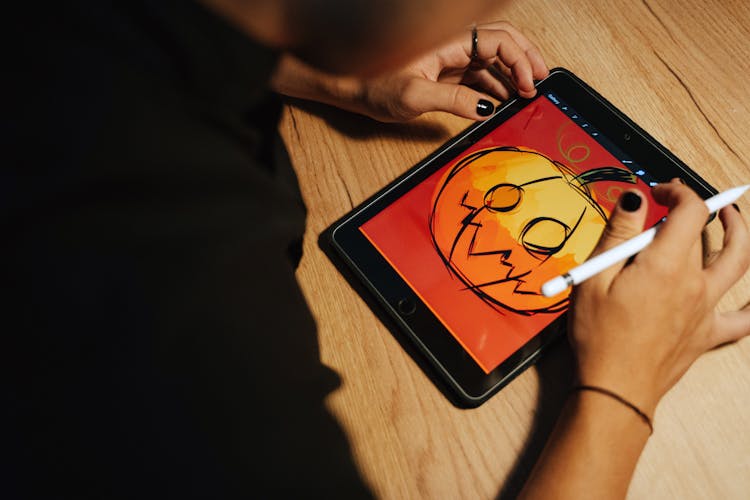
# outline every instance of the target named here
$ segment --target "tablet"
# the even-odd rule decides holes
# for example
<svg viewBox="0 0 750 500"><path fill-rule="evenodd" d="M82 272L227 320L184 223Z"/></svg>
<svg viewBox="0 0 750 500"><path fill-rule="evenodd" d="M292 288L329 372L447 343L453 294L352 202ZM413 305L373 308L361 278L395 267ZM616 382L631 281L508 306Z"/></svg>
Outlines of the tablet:
<svg viewBox="0 0 750 500"><path fill-rule="evenodd" d="M667 210L654 202L649 187L679 176L704 199L717 191L615 107L569 71L558 67L537 84L538 95L532 99L514 98L501 107L492 118L469 128L333 225L328 233L332 247L447 383L462 406L478 406L536 360L543 348L564 332L570 290L551 298L541 295L541 284L584 262L593 249L620 194L626 189L639 189L647 203L647 227L663 219Z"/></svg>

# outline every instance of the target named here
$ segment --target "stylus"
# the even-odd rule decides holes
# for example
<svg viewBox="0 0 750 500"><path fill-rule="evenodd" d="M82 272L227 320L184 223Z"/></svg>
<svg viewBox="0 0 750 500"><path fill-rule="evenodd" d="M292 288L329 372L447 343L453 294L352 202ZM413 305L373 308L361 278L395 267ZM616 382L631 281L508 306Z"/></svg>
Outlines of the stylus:
<svg viewBox="0 0 750 500"><path fill-rule="evenodd" d="M660 225L658 224L637 236L598 255L588 260L564 274L545 282L541 289L543 296L551 297L563 292L570 286L577 285L613 265L636 254L648 246L654 239ZM750 184L729 189L704 201L711 214L733 203L750 188Z"/></svg>

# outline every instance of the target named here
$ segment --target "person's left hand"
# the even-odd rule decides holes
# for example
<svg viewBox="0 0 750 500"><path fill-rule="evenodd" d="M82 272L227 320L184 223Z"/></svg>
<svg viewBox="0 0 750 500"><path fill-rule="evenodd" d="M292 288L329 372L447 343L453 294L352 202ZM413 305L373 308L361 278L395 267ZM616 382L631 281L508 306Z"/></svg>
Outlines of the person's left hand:
<svg viewBox="0 0 750 500"><path fill-rule="evenodd" d="M385 122L407 121L429 111L443 111L474 120L487 119L495 109L491 99L506 100L516 90L521 97L532 98L536 93L533 80L545 78L549 72L540 52L532 42L508 22L495 22L477 26L477 57L472 61L472 31L468 29L449 43L425 54L401 69L385 75L370 78L340 77L325 74L288 55L282 59L271 81L272 88L281 94L325 103Z"/></svg>
<svg viewBox="0 0 750 500"><path fill-rule="evenodd" d="M470 29L446 45L424 55L396 73L363 82L360 97L363 108L360 112L381 121L405 121L430 111L443 111L474 120L484 120L495 110L490 97L504 101L516 90L521 97L532 98L536 93L533 80L545 78L549 72L540 52L534 44L518 30L506 21L477 26L477 58L472 61L472 35Z"/></svg>

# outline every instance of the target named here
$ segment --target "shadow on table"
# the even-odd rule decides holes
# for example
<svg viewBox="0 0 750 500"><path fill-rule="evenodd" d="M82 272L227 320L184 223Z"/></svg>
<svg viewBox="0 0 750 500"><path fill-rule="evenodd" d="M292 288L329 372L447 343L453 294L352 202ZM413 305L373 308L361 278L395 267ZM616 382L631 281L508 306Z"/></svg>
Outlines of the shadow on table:
<svg viewBox="0 0 750 500"><path fill-rule="evenodd" d="M563 339L559 339L548 348L535 367L539 376L539 395L538 404L529 437L512 470L498 494L499 499L512 499L517 497L530 474L543 449L566 400L570 388L573 384L575 366L573 353L568 342ZM704 264L713 256L711 251L712 245L707 231L704 229L701 234L701 241L703 250Z"/></svg>
<svg viewBox="0 0 750 500"><path fill-rule="evenodd" d="M441 124L433 121L417 120L405 123L384 123L358 114L345 111L324 104L286 97L285 101L293 106L322 119L331 127L341 133L356 139L362 139L375 136L382 137L396 137L418 142L443 142L450 138L450 132Z"/></svg>
<svg viewBox="0 0 750 500"><path fill-rule="evenodd" d="M509 499L517 497L541 453L565 402L574 377L573 355L566 338L559 338L546 347L544 353L532 368L537 371L539 382L538 401L528 438L498 494L499 499ZM349 137L362 138L374 136L397 137L420 141L431 141L450 139L447 129L438 123L422 122L412 122L407 124L381 123L366 117L342 111L322 104L294 99L287 99L294 106L323 119L333 128ZM318 244L343 277L374 313L381 323L390 331L401 347L408 354L443 395L456 407L467 408L408 337L403 333L395 321L340 257L330 243L330 234L335 223L319 235Z"/></svg>
<svg viewBox="0 0 750 500"><path fill-rule="evenodd" d="M538 401L528 438L524 446L498 494L498 499L511 499L518 496L541 452L563 406L574 377L574 365L572 351L566 338L559 338L546 347L545 352L532 368L538 372L539 384ZM446 398L457 407L466 408L465 404L455 396L453 391L443 380L421 352L417 349L373 295L361 282L335 252L330 243L330 228L321 234L318 240L319 246L350 285L365 302L402 347ZM494 446L502 446L501 442Z"/></svg>
<svg viewBox="0 0 750 500"><path fill-rule="evenodd" d="M529 435L523 449L519 454L514 465L501 488L497 498L502 499L513 499L518 496L542 451L560 413L561 412L574 378L574 367L573 354L569 344L565 338L560 338L547 347L534 367L538 374L539 382L538 401Z"/></svg>

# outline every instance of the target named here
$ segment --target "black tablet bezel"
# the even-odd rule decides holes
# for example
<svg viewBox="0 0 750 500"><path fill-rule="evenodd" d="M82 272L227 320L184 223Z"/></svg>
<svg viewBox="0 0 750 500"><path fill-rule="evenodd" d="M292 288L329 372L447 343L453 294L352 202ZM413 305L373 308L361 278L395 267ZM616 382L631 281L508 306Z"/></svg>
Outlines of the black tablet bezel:
<svg viewBox="0 0 750 500"><path fill-rule="evenodd" d="M542 348L565 331L566 313L559 317L487 375L385 259L362 234L359 227L394 201L529 104L530 100L514 98L500 108L492 118L469 128L331 226L329 235L332 246L444 378L465 406L478 406L537 359ZM568 70L556 67L549 76L536 84L540 95L552 92L578 111L593 126L637 163L648 166L650 175L660 182L679 176L704 199L717 192L673 154L600 95Z"/></svg>

